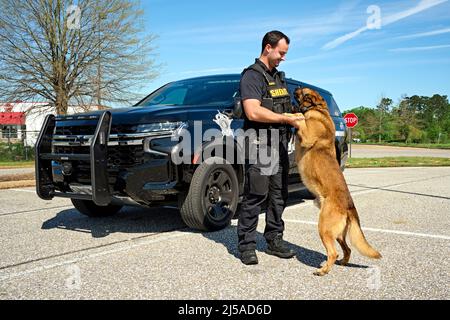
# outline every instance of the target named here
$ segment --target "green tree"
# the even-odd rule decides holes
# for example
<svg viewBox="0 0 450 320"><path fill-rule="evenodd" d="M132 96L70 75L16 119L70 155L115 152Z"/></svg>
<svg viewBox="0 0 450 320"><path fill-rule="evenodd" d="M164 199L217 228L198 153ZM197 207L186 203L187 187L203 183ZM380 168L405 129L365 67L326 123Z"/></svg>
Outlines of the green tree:
<svg viewBox="0 0 450 320"><path fill-rule="evenodd" d="M378 142L381 143L382 136L383 132L383 120L390 111L390 109L392 106L393 101L390 98L382 97L376 108L378 112L379 116L379 125Z"/></svg>
<svg viewBox="0 0 450 320"><path fill-rule="evenodd" d="M397 124L399 129L400 134L404 141L407 143L411 142L412 139L417 140L418 137L422 137L424 135L421 131L421 121L418 116L419 112L418 106L414 103L412 103L410 97L404 96L397 107L392 110L397 120Z"/></svg>

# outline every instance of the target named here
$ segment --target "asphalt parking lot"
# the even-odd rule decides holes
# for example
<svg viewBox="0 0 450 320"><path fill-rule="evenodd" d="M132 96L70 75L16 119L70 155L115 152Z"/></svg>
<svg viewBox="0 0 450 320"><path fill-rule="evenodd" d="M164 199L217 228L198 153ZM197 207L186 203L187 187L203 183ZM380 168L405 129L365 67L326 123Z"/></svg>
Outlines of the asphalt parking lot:
<svg viewBox="0 0 450 320"><path fill-rule="evenodd" d="M361 144L353 143L351 147L352 149L352 157L359 158L369 158L392 157L435 157L450 158L450 149L432 149L424 148L402 147L385 146L375 145L365 145Z"/></svg>
<svg viewBox="0 0 450 320"><path fill-rule="evenodd" d="M173 208L144 209L128 207L116 216L103 219L90 219L74 211L68 199L55 199L49 202L38 199L33 188L0 190L0 299L251 299L449 299L450 267L450 168L442 168L411 168L347 169L345 174L361 219L366 238L384 257L379 261L370 260L353 251L350 267L335 266L329 275L318 278L312 274L326 258L317 230L318 209L314 207L311 200L302 200L300 192L290 194L290 204L284 215L286 229L284 238L297 253L293 259L282 260L264 253L265 243L262 234L264 227L264 216L260 216L258 243L259 265L243 266L237 256L236 221L227 229L211 233L200 233L184 226L177 210Z"/></svg>

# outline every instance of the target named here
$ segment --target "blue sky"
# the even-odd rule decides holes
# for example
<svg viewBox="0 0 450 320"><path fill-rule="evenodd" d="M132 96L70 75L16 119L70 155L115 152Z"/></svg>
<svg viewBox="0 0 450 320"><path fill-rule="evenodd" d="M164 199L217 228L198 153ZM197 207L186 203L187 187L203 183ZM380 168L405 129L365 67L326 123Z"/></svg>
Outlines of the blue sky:
<svg viewBox="0 0 450 320"><path fill-rule="evenodd" d="M288 35L292 39L286 62L282 63L278 69L285 71L287 76L319 86L332 92L342 111L362 105L374 107L382 96L389 97L397 102L402 95L431 95L436 93L450 96L450 0L405 0L397 1L353 0L279 1L231 0L224 1L208 0L152 0L148 1L142 0L142 6L145 11L145 30L159 36L156 42L157 61L164 64L160 77L147 85L144 91L149 92L170 81L204 75L222 73L238 73L260 55L262 37L268 31L276 29ZM378 11L381 19L376 21Z"/></svg>

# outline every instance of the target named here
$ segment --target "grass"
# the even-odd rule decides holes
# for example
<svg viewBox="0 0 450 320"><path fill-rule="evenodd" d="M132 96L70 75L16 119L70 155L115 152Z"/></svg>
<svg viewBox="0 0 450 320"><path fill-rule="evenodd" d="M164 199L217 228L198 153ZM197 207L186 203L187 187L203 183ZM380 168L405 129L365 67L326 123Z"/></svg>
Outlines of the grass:
<svg viewBox="0 0 450 320"><path fill-rule="evenodd" d="M25 168L34 167L35 164L34 161L0 161L0 169L15 168Z"/></svg>
<svg viewBox="0 0 450 320"><path fill-rule="evenodd" d="M382 167L422 167L445 166L450 166L450 158L444 158L422 157L387 157L383 158L349 158L346 164L346 168L359 168Z"/></svg>

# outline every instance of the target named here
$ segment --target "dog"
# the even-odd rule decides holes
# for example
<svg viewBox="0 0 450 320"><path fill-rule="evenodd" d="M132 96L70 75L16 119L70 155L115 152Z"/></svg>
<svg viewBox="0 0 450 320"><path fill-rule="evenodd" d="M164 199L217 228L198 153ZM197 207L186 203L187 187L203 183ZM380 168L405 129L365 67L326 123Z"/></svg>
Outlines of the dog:
<svg viewBox="0 0 450 320"><path fill-rule="evenodd" d="M326 102L320 94L314 90L307 88L297 88L294 93L295 98L305 119L300 121L298 129L295 150L295 158L300 175L304 184L316 197L315 203L320 209L318 228L320 236L327 253L327 262L313 274L322 276L328 273L338 258L335 243L336 239L343 251L343 258L336 262L344 266L349 262L351 251L345 240L348 233L351 242L362 255L377 259L381 258L381 254L369 245L361 229L358 214L344 177L336 160L335 141L335 127L327 106Z"/></svg>

